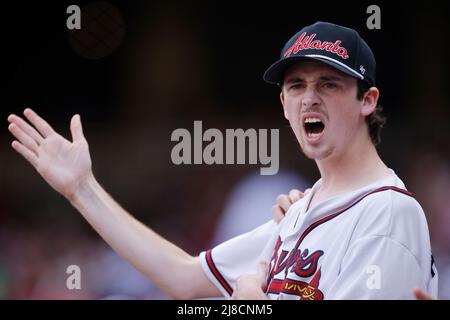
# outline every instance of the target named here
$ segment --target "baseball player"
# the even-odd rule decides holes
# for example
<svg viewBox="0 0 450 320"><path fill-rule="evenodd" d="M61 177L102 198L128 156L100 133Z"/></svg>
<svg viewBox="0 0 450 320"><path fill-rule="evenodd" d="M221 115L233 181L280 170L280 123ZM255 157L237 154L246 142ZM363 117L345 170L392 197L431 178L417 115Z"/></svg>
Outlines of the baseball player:
<svg viewBox="0 0 450 320"><path fill-rule="evenodd" d="M48 183L68 200L115 250L149 278L157 286L171 296L185 299L223 295L229 299L412 299L414 287L433 297L437 295L437 272L433 262L426 219L420 206L395 173L382 162L375 149L384 120L377 105L379 92L375 85L375 60L371 50L355 30L328 23L318 22L302 29L286 43L277 62L270 66L264 75L265 81L279 85L281 89L280 97L284 113L305 155L316 161L321 177L301 199L290 205L280 224L272 220L254 230L223 243L194 257L164 239L135 219L115 202L96 180L92 172L88 144L83 134L79 114L71 119L72 142L66 140L53 130L49 124L29 108L23 112L30 123L15 115L9 115L9 129L16 138L11 146L30 162Z"/></svg>

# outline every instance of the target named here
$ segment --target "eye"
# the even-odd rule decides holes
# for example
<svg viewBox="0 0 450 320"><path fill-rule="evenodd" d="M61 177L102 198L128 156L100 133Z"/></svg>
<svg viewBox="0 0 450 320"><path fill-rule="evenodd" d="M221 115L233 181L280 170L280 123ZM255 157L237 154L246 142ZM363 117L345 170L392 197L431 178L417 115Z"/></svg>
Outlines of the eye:
<svg viewBox="0 0 450 320"><path fill-rule="evenodd" d="M333 90L337 88L337 84L332 82L325 82L323 85L324 88L329 90Z"/></svg>
<svg viewBox="0 0 450 320"><path fill-rule="evenodd" d="M295 89L293 90L297 89L301 89L305 87L304 84L300 83L296 83L292 84L289 88L290 89Z"/></svg>

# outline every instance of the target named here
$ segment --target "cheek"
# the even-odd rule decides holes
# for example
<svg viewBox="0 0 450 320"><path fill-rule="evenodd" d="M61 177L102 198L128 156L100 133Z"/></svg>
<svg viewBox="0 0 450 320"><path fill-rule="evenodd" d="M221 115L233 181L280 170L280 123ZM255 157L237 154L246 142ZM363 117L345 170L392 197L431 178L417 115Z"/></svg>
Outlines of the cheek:
<svg viewBox="0 0 450 320"><path fill-rule="evenodd" d="M300 142L301 138L301 133L300 112L300 103L299 103L294 100L290 99L289 101L285 101L284 110L285 115L284 113L285 118L289 121L290 126L292 129L296 137Z"/></svg>
<svg viewBox="0 0 450 320"><path fill-rule="evenodd" d="M284 112L286 118L291 122L293 122L298 121L298 120L300 117L300 103L293 99L289 99L289 101L285 101Z"/></svg>
<svg viewBox="0 0 450 320"><path fill-rule="evenodd" d="M293 130L297 133L301 128L300 117L300 113L299 109L293 106L290 108L286 108L285 111L285 116L289 122L290 125Z"/></svg>
<svg viewBox="0 0 450 320"><path fill-rule="evenodd" d="M338 134L335 136L345 137L343 136L353 137L358 126L359 114L354 105L349 107L344 107L340 108L339 112L334 112L329 116L332 117L333 121L331 121L333 131Z"/></svg>

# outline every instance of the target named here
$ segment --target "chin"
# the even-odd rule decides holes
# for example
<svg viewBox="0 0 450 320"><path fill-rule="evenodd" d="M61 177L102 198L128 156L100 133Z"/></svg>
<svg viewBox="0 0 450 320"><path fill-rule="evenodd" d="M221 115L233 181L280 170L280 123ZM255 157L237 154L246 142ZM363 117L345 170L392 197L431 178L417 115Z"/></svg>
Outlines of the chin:
<svg viewBox="0 0 450 320"><path fill-rule="evenodd" d="M331 147L325 148L312 148L309 146L305 148L303 147L302 146L302 150L306 157L312 160L323 160L328 158L333 154L333 150L335 150Z"/></svg>

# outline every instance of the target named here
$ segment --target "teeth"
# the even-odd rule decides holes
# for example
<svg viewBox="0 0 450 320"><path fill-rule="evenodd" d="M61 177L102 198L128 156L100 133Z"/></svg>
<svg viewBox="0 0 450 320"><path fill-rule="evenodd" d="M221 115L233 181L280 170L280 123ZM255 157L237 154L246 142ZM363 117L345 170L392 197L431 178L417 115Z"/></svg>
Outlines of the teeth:
<svg viewBox="0 0 450 320"><path fill-rule="evenodd" d="M321 122L321 120L317 118L306 118L305 121L305 123L314 123Z"/></svg>
<svg viewBox="0 0 450 320"><path fill-rule="evenodd" d="M307 133L308 137L310 137L320 135L320 133L315 133L309 132Z"/></svg>

